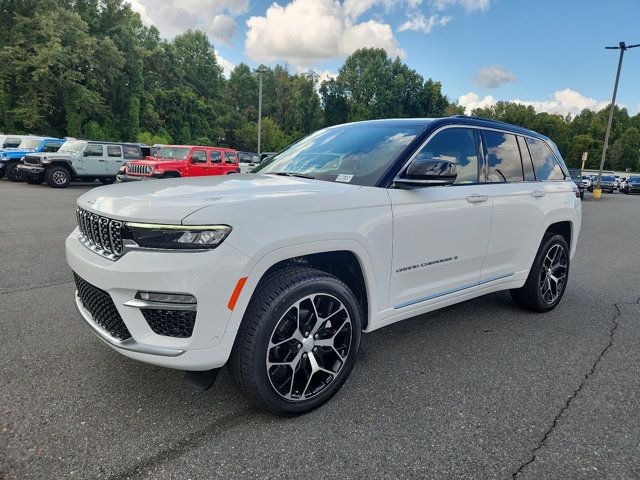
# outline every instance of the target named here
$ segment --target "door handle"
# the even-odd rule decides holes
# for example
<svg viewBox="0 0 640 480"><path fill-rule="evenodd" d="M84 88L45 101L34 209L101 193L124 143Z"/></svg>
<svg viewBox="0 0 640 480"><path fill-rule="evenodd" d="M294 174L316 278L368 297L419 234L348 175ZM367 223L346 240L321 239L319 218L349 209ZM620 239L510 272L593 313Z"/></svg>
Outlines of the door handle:
<svg viewBox="0 0 640 480"><path fill-rule="evenodd" d="M535 190L531 192L531 196L535 198L540 198L545 196L546 194L546 192L542 190Z"/></svg>
<svg viewBox="0 0 640 480"><path fill-rule="evenodd" d="M103 159L99 159L98 162L105 162L105 160Z"/></svg>
<svg viewBox="0 0 640 480"><path fill-rule="evenodd" d="M486 195L473 194L468 196L467 195L466 200L470 203L480 203L484 202L488 200L488 196Z"/></svg>

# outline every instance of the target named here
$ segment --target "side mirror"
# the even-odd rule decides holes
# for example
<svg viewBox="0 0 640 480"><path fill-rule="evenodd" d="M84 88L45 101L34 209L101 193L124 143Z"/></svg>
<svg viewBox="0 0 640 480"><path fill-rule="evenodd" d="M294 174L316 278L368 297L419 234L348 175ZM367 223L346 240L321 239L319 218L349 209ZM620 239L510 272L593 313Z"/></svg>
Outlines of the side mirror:
<svg viewBox="0 0 640 480"><path fill-rule="evenodd" d="M414 160L409 166L403 175L398 177L393 182L401 188L408 188L451 185L455 182L457 175L455 163L447 160Z"/></svg>

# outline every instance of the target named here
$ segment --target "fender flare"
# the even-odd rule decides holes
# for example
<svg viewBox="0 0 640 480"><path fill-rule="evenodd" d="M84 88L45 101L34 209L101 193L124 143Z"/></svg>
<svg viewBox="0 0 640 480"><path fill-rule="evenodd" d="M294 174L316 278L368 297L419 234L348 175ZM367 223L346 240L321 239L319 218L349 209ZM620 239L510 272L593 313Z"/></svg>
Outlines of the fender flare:
<svg viewBox="0 0 640 480"><path fill-rule="evenodd" d="M369 326L374 322L374 312L379 311L379 300L376 295L376 283L375 272L368 252L360 242L352 239L335 239L333 240L323 240L291 245L276 249L266 254L244 272L240 278L248 277L242 291L227 323L226 332L234 332L238 330L242 321L245 312L259 282L267 271L274 265L282 261L301 256L334 251L348 251L354 254L360 265L363 274L367 297Z"/></svg>
<svg viewBox="0 0 640 480"><path fill-rule="evenodd" d="M46 159L51 161L50 162L42 165L45 169L45 170L51 167L56 166L63 166L69 170L74 177L78 175L71 161L64 159L58 159L52 158L54 159Z"/></svg>

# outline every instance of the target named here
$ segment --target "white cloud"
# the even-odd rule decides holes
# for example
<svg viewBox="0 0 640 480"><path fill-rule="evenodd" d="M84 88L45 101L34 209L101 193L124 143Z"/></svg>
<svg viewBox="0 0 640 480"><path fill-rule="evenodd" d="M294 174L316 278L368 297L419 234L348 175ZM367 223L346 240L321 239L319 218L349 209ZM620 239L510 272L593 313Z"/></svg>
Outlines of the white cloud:
<svg viewBox="0 0 640 480"><path fill-rule="evenodd" d="M216 50L214 50L214 51L216 58L218 64L222 67L224 76L228 78L230 76L231 72L235 67L235 64L226 59Z"/></svg>
<svg viewBox="0 0 640 480"><path fill-rule="evenodd" d="M337 0L293 0L284 7L274 3L268 8L264 17L254 16L247 20L248 29L245 41L245 53L255 61L269 63L277 61L285 61L293 64L305 66L329 59L346 57L358 48L369 47L383 48L392 56L404 57L405 53L399 46L389 25L373 20L354 24L342 4Z"/></svg>
<svg viewBox="0 0 640 480"><path fill-rule="evenodd" d="M128 0L133 10L139 13L144 23L148 25L154 24L164 37L171 38L190 29L196 29L204 31L210 38L228 43L236 30L236 23L233 17L246 12L249 5L248 0Z"/></svg>
<svg viewBox="0 0 640 480"><path fill-rule="evenodd" d="M481 67L472 81L478 86L486 89L495 88L505 84L516 80L516 76L510 72L504 67L500 65L494 65L490 66Z"/></svg>
<svg viewBox="0 0 640 480"><path fill-rule="evenodd" d="M491 5L491 0L433 0L432 2L435 9L441 11L457 6L461 7L468 13L476 11L485 11L489 9Z"/></svg>
<svg viewBox="0 0 640 480"><path fill-rule="evenodd" d="M533 106L536 112L544 112L565 115L569 112L574 116L580 113L583 109L587 108L596 111L600 110L609 104L607 100L599 101L584 96L578 92L570 89L565 89L554 92L553 99L545 100L527 100L515 99L509 100L510 102ZM493 96L489 95L482 98L474 92L470 92L459 97L458 103L464 107L467 114L470 114L474 108L485 107L495 104L497 101Z"/></svg>
<svg viewBox="0 0 640 480"><path fill-rule="evenodd" d="M470 114L473 109L478 108L484 108L492 105L496 103L496 99L492 96L488 95L483 98L480 98L479 95L473 92L470 92L464 95L463 95L458 98L458 104L464 107L467 114Z"/></svg>
<svg viewBox="0 0 640 480"><path fill-rule="evenodd" d="M412 14L414 15L409 14L410 19L401 25L398 29L399 32L408 30L417 31L421 31L424 33L430 33L434 26L444 26L451 21L453 17L449 16L432 15L427 19L420 13Z"/></svg>

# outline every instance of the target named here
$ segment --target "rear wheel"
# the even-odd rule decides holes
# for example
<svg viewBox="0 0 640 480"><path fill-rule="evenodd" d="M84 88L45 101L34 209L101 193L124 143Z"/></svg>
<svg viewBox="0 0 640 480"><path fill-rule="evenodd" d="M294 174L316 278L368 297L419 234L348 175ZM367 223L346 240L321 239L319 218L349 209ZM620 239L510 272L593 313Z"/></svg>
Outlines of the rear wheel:
<svg viewBox="0 0 640 480"><path fill-rule="evenodd" d="M104 185L109 185L114 183L116 179L115 177L102 177L98 180Z"/></svg>
<svg viewBox="0 0 640 480"><path fill-rule="evenodd" d="M346 380L354 364L360 342L362 324L359 304L351 291L342 281L327 273L307 267L289 267L268 275L259 285L246 311L229 364L232 376L251 401L257 405L277 413L290 414L304 413L319 406L331 398Z"/></svg>
<svg viewBox="0 0 640 480"><path fill-rule="evenodd" d="M6 173L7 179L13 182L22 182L23 178L22 172L18 168L19 162L12 162L7 164L6 169Z"/></svg>
<svg viewBox="0 0 640 480"><path fill-rule="evenodd" d="M68 169L62 166L54 166L45 170L45 180L47 184L51 187L56 188L64 188L70 183L71 179L71 175Z"/></svg>
<svg viewBox="0 0 640 480"><path fill-rule="evenodd" d="M556 235L545 236L534 261L526 282L522 288L510 290L511 297L516 304L526 309L538 312L545 312L554 309L560 301L565 291L569 273L569 247L563 236Z"/></svg>

